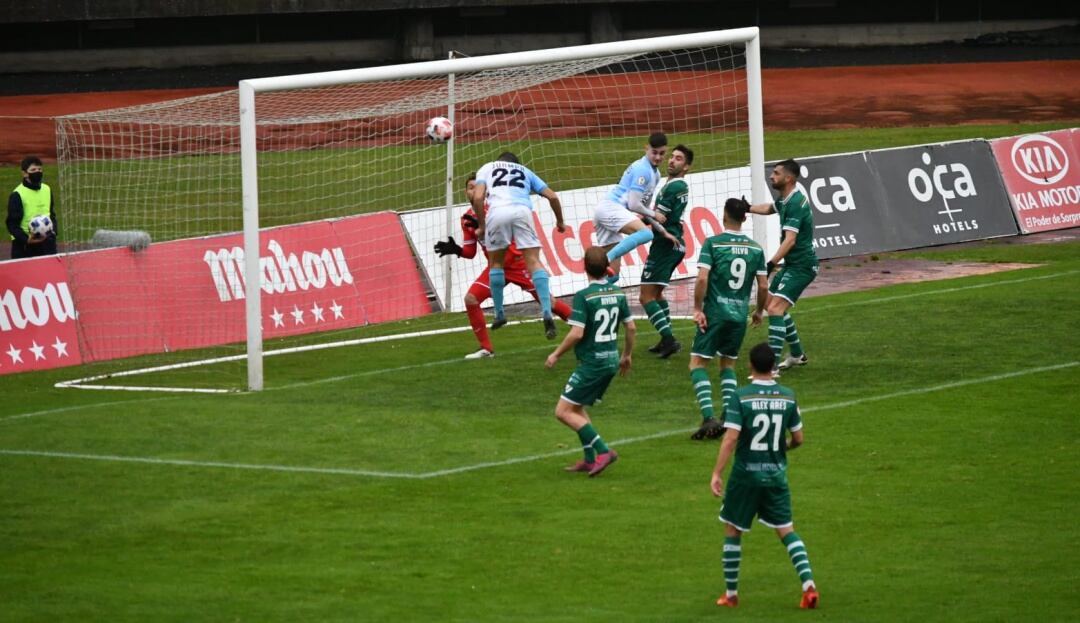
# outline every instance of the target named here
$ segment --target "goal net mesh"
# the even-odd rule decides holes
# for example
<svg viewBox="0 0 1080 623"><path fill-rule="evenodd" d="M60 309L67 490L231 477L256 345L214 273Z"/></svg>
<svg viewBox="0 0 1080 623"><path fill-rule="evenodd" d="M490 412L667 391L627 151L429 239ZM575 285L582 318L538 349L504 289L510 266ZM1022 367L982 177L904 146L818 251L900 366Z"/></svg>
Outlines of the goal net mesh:
<svg viewBox="0 0 1080 623"><path fill-rule="evenodd" d="M724 46L568 61L458 74L260 93L256 97L262 309L266 352L403 332L468 326L462 311L464 292L486 266L484 257L438 259L431 246L450 235L461 243L465 177L506 149L514 152L561 196L570 231L559 235L546 202L536 210L554 295L566 296L587 283L579 262L590 237L592 209L631 162L642 156L647 135L658 130L694 150L690 203L684 218L689 251L668 292L673 314L688 314L692 304L686 280L695 271L696 242L717 232L724 199L750 194L746 78L743 46ZM59 195L64 239L76 253L66 256L72 294L80 313L80 346L87 376L134 368L167 367L140 378L114 377L100 383L210 388L244 387L243 230L238 92L231 90L197 97L58 118ZM452 143L432 143L424 132L429 118L452 115L455 123ZM627 256L621 284L636 287L646 248ZM507 304L527 303L531 296L507 286ZM459 336L462 354L478 348L466 331ZM447 159L452 157L453 196L447 206ZM282 380L267 360L267 387ZM210 359L225 358L219 364L166 368ZM536 308L526 304L510 309L526 317Z"/></svg>

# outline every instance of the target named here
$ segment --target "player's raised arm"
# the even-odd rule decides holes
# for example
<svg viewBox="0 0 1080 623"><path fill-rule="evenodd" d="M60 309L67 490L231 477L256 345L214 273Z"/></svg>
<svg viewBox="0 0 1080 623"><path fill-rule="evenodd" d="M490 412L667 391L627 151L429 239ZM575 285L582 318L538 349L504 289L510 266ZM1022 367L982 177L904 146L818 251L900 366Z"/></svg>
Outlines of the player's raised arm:
<svg viewBox="0 0 1080 623"><path fill-rule="evenodd" d="M550 187L546 187L538 194L547 199L556 218L556 227L559 233L565 233L565 226L561 202L557 194Z"/></svg>
<svg viewBox="0 0 1080 623"><path fill-rule="evenodd" d="M761 215L770 215L776 212L774 204L770 203L763 203L761 204L754 204L749 207L749 212Z"/></svg>

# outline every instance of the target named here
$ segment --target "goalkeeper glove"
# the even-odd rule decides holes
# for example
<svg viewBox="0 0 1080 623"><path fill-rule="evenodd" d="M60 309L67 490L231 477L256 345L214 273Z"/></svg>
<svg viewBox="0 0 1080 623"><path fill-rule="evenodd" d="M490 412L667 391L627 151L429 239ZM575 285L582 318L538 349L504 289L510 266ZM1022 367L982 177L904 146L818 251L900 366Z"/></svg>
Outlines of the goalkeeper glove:
<svg viewBox="0 0 1080 623"><path fill-rule="evenodd" d="M478 220L474 215L466 213L462 217L463 225L468 228L472 229L476 229L478 226Z"/></svg>
<svg viewBox="0 0 1080 623"><path fill-rule="evenodd" d="M767 261L767 274L771 274L777 266L776 262L771 261Z"/></svg>
<svg viewBox="0 0 1080 623"><path fill-rule="evenodd" d="M439 257L444 257L451 254L458 256L462 256L462 248L457 244L452 236L449 236L446 241L439 241L435 243L434 250Z"/></svg>

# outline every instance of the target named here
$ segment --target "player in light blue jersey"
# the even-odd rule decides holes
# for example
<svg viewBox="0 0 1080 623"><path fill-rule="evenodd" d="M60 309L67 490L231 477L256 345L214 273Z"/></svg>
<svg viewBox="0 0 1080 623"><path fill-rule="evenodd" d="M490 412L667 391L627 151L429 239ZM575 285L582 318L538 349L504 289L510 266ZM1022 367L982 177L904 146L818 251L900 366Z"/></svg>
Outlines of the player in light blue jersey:
<svg viewBox="0 0 1080 623"><path fill-rule="evenodd" d="M490 328L497 329L506 324L503 300L505 282L504 261L507 249L513 241L522 253L540 303L546 337L553 340L556 335L549 286L549 276L539 260L540 243L533 225L533 205L531 196L534 192L547 199L556 217L556 228L561 233L565 232L561 203L556 193L540 178L527 167L521 164L516 155L508 151L500 155L497 161L486 164L477 171L476 184L470 200L478 222L476 237L486 242L490 265L489 280L496 315Z"/></svg>
<svg viewBox="0 0 1080 623"><path fill-rule="evenodd" d="M594 216L594 221L597 244L606 250L610 265L608 282L613 284L618 281L621 257L638 246L651 242L654 238L653 227L657 228L663 233L661 226L667 218L650 207L653 194L660 180L659 166L667 152L667 136L660 131L649 136L644 156L627 167L619 181L597 207Z"/></svg>

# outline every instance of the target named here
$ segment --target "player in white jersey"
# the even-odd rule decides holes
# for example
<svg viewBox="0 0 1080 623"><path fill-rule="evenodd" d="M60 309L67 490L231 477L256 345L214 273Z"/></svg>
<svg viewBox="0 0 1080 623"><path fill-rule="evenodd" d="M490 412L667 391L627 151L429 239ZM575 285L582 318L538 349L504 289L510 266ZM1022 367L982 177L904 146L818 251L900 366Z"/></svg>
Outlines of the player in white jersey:
<svg viewBox="0 0 1080 623"><path fill-rule="evenodd" d="M657 132L649 136L644 156L627 167L618 183L598 205L594 215L594 221L597 244L605 249L610 263L609 283L617 283L621 257L638 246L650 243L654 239L653 226L661 229L660 225L665 221L665 216L649 207L660 178L658 167L666 155L668 142L665 133Z"/></svg>
<svg viewBox="0 0 1080 623"><path fill-rule="evenodd" d="M531 194L535 193L547 199L556 217L556 228L561 233L565 232L561 203L556 193L511 152L503 152L497 160L481 167L477 173L476 185L470 200L478 222L476 233L478 239L485 240L489 256L489 280L496 315L490 328L497 329L506 324L503 300L505 283L504 260L507 249L513 241L521 252L532 279L541 308L546 337L553 340L557 334L552 316L548 274L539 260L540 243L533 225Z"/></svg>

